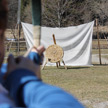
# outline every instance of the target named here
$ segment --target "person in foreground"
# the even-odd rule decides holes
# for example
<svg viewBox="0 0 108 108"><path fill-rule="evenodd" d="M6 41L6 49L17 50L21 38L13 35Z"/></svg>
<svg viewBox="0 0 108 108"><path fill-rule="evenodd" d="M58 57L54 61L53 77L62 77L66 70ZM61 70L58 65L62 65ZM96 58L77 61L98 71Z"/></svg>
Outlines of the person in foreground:
<svg viewBox="0 0 108 108"><path fill-rule="evenodd" d="M0 87L0 108L12 108L17 107L36 108L84 108L72 95L57 87L44 83L38 76L40 65L40 60L41 56L44 51L44 47L42 46L41 46L37 48L33 48L29 54L28 57L20 57L14 58L13 54L8 57L8 65L6 66L3 65L4 51L4 33L6 28L7 16L7 12L8 11L3 11L0 6L0 84L1 82ZM3 2L3 5L1 1L1 0L0 0L0 5L6 10L7 5L6 4L6 0L2 0ZM5 69L6 73L4 74L3 72ZM2 18L1 15L4 14L4 15ZM4 20L4 24L3 21L1 21ZM33 57L34 55L34 59Z"/></svg>

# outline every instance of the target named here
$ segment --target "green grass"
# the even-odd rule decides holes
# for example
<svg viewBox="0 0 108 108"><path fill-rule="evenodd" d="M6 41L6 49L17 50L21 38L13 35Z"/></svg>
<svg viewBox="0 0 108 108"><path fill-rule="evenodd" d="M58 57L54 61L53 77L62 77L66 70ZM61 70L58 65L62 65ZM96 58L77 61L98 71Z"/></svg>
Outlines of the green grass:
<svg viewBox="0 0 108 108"><path fill-rule="evenodd" d="M68 70L65 70L64 67L60 67L58 70L56 67L45 67L44 71L43 69L42 72L42 78L44 82L61 87L62 88L69 92L79 99L81 102L85 100L89 100L91 102L87 104L85 104L87 108L93 108L93 104L106 101L108 100L108 65L95 65L91 67L68 67ZM104 54L108 54L108 49L101 49L101 53ZM92 49L92 54L98 54L99 52L99 50L97 49ZM22 55L26 52L21 50L20 55ZM108 58L108 56L106 55L102 55L102 57L107 58ZM93 41L93 44L97 45L97 41ZM17 56L17 53L15 52L11 52L16 56ZM101 41L101 44L104 44L105 42L106 41ZM8 56L9 52L6 52L6 56ZM5 61L6 63L6 60Z"/></svg>
<svg viewBox="0 0 108 108"><path fill-rule="evenodd" d="M55 67L45 67L45 70L42 71L42 77L44 82L61 87L62 88L69 92L79 99L80 101L89 100L91 102L100 102L107 101L108 97L108 66L106 65L102 65L104 66L96 65L98 66L88 67L68 67L68 70L63 69L63 67L59 69L58 69ZM86 104L87 108L91 108L92 104L91 105L87 105Z"/></svg>

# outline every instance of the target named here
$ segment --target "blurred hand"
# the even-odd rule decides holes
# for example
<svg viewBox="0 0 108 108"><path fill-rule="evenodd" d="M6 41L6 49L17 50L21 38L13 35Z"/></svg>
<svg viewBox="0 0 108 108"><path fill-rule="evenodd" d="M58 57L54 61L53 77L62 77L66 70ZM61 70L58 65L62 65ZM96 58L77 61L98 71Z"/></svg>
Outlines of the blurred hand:
<svg viewBox="0 0 108 108"><path fill-rule="evenodd" d="M43 53L45 50L46 49L42 46L37 47L39 48L34 47L29 51L31 52L35 52L39 54L41 59L40 64L41 65L42 65L44 57Z"/></svg>
<svg viewBox="0 0 108 108"><path fill-rule="evenodd" d="M29 59L30 58L24 57L21 56L15 59L13 55L10 55L8 59L8 63L7 74L6 72L5 78L13 71L17 69L26 69L31 71L35 73L38 78L40 78L39 74L40 76L40 65L38 65L34 63L32 63L34 62ZM39 46L38 48L33 47L31 51L34 52L38 53L40 56L43 54L44 50L45 50L43 46Z"/></svg>
<svg viewBox="0 0 108 108"><path fill-rule="evenodd" d="M22 68L20 69L26 69L31 71L34 72L37 70L37 67L40 67L35 64L29 59L21 56L15 59L13 55L10 55L8 59L8 71L9 73L14 70Z"/></svg>
<svg viewBox="0 0 108 108"><path fill-rule="evenodd" d="M33 47L31 50L31 52L35 52L39 54L40 56L44 54L43 53L45 50L46 49L42 46L37 47L39 48Z"/></svg>

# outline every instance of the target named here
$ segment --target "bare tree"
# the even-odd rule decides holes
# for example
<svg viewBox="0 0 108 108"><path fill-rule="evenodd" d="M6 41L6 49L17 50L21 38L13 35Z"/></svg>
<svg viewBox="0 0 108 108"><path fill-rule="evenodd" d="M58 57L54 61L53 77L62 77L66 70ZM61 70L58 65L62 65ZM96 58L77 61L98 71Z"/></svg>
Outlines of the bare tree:
<svg viewBox="0 0 108 108"><path fill-rule="evenodd" d="M72 12L70 11L73 7L74 9L75 1L76 0L56 0L53 2L50 0L43 0L42 3L43 3L42 5L43 11L42 9L42 14L43 18L42 19L43 25L51 26L55 27L57 27L55 26L60 27L68 25L68 20L69 22L70 17L72 14Z"/></svg>
<svg viewBox="0 0 108 108"><path fill-rule="evenodd" d="M16 29L15 29L17 22L17 13L18 5L18 1L16 0L8 0L9 4L8 7L9 5L9 9L8 22L8 28L10 28L11 32L12 35L13 33L13 36L16 40Z"/></svg>
<svg viewBox="0 0 108 108"><path fill-rule="evenodd" d="M42 24L43 26L60 27L65 27L73 25L78 25L80 24L89 22L96 19L97 18L99 19L100 23L101 24L105 25L108 24L108 0L42 0ZM21 0L23 1L22 12L21 18L23 22L24 21L30 23L32 23L31 8L30 4L30 0ZM13 25L14 27L17 17L17 0L10 0L8 1L12 1L9 6L10 11L9 16L9 27Z"/></svg>

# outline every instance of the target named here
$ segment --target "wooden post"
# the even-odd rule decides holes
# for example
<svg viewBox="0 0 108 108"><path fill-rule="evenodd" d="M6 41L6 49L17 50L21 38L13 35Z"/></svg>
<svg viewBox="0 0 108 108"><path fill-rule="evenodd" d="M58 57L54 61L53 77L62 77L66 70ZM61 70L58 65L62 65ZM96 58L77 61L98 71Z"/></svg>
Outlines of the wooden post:
<svg viewBox="0 0 108 108"><path fill-rule="evenodd" d="M56 45L56 41L54 33L52 36L53 36L53 40L55 45ZM60 67L60 61L56 63L57 69L59 65Z"/></svg>
<svg viewBox="0 0 108 108"><path fill-rule="evenodd" d="M55 45L56 43L55 35L53 33L53 39Z"/></svg>
<svg viewBox="0 0 108 108"><path fill-rule="evenodd" d="M99 52L99 56L100 66L102 64L101 59L101 53L100 44L99 33L98 20L97 18L96 21L97 33L98 44Z"/></svg>

